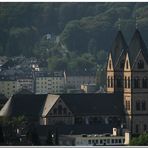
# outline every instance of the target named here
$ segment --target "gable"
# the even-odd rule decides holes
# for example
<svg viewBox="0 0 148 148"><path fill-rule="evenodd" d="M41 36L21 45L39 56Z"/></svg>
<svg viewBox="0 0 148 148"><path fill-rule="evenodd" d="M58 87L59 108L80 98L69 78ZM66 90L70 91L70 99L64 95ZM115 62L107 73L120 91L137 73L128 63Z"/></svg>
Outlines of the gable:
<svg viewBox="0 0 148 148"><path fill-rule="evenodd" d="M111 53L109 55L107 67L107 71L113 71L114 70L113 65L113 63Z"/></svg>
<svg viewBox="0 0 148 148"><path fill-rule="evenodd" d="M145 56L142 51L143 50L140 50L136 58L135 59L134 63L132 67L133 70L139 71L148 70L148 66L147 61L145 58Z"/></svg>
<svg viewBox="0 0 148 148"><path fill-rule="evenodd" d="M68 107L61 98L58 98L58 99L49 111L46 116L71 116L72 114L72 113Z"/></svg>
<svg viewBox="0 0 148 148"><path fill-rule="evenodd" d="M124 66L124 71L131 71L131 67L128 53L126 55Z"/></svg>

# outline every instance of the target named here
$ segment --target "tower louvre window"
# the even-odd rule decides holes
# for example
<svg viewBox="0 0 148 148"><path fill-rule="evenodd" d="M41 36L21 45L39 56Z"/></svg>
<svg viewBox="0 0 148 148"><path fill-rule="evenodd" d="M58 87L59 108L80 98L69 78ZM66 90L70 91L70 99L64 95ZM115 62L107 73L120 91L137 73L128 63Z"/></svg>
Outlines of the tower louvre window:
<svg viewBox="0 0 148 148"><path fill-rule="evenodd" d="M138 69L143 69L144 68L144 64L143 60L139 60L137 66Z"/></svg>
<svg viewBox="0 0 148 148"><path fill-rule="evenodd" d="M130 110L130 101L128 100L126 100L126 109L129 110Z"/></svg>
<svg viewBox="0 0 148 148"><path fill-rule="evenodd" d="M127 84L128 82L128 87L129 89L131 85L131 81L129 76L127 82L128 80Z"/></svg>
<svg viewBox="0 0 148 148"><path fill-rule="evenodd" d="M140 88L140 81L139 77L135 77L137 78L134 78L134 88Z"/></svg>
<svg viewBox="0 0 148 148"><path fill-rule="evenodd" d="M112 89L113 85L113 77L111 77L111 85L110 85Z"/></svg>
<svg viewBox="0 0 148 148"><path fill-rule="evenodd" d="M111 59L109 62L109 69L111 69Z"/></svg>
<svg viewBox="0 0 148 148"><path fill-rule="evenodd" d="M125 75L124 83L124 87L127 88L127 77Z"/></svg>
<svg viewBox="0 0 148 148"><path fill-rule="evenodd" d="M107 83L108 87L110 87L110 77L109 75L107 81L108 85Z"/></svg>
<svg viewBox="0 0 148 148"><path fill-rule="evenodd" d="M142 87L144 88L148 88L148 78L146 77L145 76L142 80Z"/></svg>
<svg viewBox="0 0 148 148"><path fill-rule="evenodd" d="M130 68L129 67L128 61L126 61L126 69Z"/></svg>

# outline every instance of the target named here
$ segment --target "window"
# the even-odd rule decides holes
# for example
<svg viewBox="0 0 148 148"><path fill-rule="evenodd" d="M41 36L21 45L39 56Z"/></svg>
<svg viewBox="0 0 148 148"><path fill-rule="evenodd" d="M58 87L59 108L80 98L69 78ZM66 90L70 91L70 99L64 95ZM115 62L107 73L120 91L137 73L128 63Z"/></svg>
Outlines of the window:
<svg viewBox="0 0 148 148"><path fill-rule="evenodd" d="M143 126L143 130L146 131L147 131L147 125L145 123Z"/></svg>
<svg viewBox="0 0 148 148"><path fill-rule="evenodd" d="M127 87L127 77L125 75L125 77L124 83L125 81L124 85L126 89Z"/></svg>
<svg viewBox="0 0 148 148"><path fill-rule="evenodd" d="M139 131L139 125L137 123L135 127L135 132L138 133Z"/></svg>
<svg viewBox="0 0 148 148"><path fill-rule="evenodd" d="M144 88L148 88L148 81L147 77L144 77L142 80L142 87Z"/></svg>
<svg viewBox="0 0 148 148"><path fill-rule="evenodd" d="M138 101L140 100L136 101L136 110L139 111L140 109L140 101Z"/></svg>
<svg viewBox="0 0 148 148"><path fill-rule="evenodd" d="M112 143L114 143L114 139L112 139Z"/></svg>
<svg viewBox="0 0 148 148"><path fill-rule="evenodd" d="M137 76L135 79L134 77L134 88L140 88L140 80Z"/></svg>
<svg viewBox="0 0 148 148"><path fill-rule="evenodd" d="M111 89L113 86L113 77L111 77Z"/></svg>
<svg viewBox="0 0 148 148"><path fill-rule="evenodd" d="M88 144L91 144L91 140L88 140Z"/></svg>
<svg viewBox="0 0 148 148"><path fill-rule="evenodd" d="M128 66L128 61L126 61L126 69L128 69L129 65Z"/></svg>
<svg viewBox="0 0 148 148"><path fill-rule="evenodd" d="M109 75L107 81L108 79L108 87L110 87L110 77Z"/></svg>
<svg viewBox="0 0 148 148"><path fill-rule="evenodd" d="M131 86L131 81L129 76L128 78L128 88L132 87Z"/></svg>
<svg viewBox="0 0 148 148"><path fill-rule="evenodd" d="M141 60L139 60L137 66L138 69L143 69L144 67L144 62Z"/></svg>
<svg viewBox="0 0 148 148"><path fill-rule="evenodd" d="M130 110L130 101L127 101L126 99L126 109L129 110Z"/></svg>
<svg viewBox="0 0 148 148"><path fill-rule="evenodd" d="M109 62L109 69L111 69L111 59Z"/></svg>
<svg viewBox="0 0 148 148"><path fill-rule="evenodd" d="M146 109L146 102L144 101L142 101L142 111L145 111Z"/></svg>

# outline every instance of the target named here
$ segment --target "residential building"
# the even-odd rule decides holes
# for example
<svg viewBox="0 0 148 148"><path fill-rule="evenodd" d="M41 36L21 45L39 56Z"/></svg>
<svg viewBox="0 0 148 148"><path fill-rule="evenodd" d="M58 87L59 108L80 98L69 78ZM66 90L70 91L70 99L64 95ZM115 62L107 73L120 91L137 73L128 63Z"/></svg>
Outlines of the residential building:
<svg viewBox="0 0 148 148"><path fill-rule="evenodd" d="M36 73L35 83L36 87L35 85L36 89L36 94L44 94L51 93L55 94L64 93L65 85L64 76L63 78L63 73L61 72L47 73L49 72L40 72Z"/></svg>

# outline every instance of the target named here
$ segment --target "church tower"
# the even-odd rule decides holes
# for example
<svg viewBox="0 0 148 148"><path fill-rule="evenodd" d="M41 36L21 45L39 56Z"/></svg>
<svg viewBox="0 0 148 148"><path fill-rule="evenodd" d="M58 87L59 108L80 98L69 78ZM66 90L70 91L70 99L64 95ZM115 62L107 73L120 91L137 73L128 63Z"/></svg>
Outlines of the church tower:
<svg viewBox="0 0 148 148"><path fill-rule="evenodd" d="M121 31L119 30L113 43L108 56L107 69L107 91L108 93L123 92L123 70L124 66L125 58L127 47L127 45L123 35Z"/></svg>
<svg viewBox="0 0 148 148"><path fill-rule="evenodd" d="M124 66L124 103L126 115L126 122L127 128L131 130L132 133L142 133L148 130L148 52L146 48L145 44L138 29L137 28L130 42L128 50L126 54Z"/></svg>

